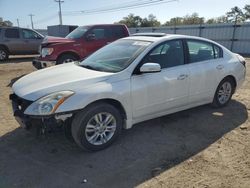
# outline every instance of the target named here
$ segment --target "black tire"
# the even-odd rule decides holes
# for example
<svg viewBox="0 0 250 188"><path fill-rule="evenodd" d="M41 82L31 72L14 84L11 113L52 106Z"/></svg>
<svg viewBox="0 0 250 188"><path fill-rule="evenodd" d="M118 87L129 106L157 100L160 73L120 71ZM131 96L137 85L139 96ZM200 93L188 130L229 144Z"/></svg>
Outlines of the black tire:
<svg viewBox="0 0 250 188"><path fill-rule="evenodd" d="M96 151L101 150L106 148L114 142L120 134L122 129L123 119L121 114L118 109L111 105L106 103L94 103L83 110L77 113L73 120L71 128L72 134L73 137L75 141L82 149L92 151ZM112 116L115 120L116 124L116 128L114 132L111 134L113 134L107 142L100 145L96 145L91 143L87 140L86 132L86 128L88 123L98 113L107 113L112 115ZM98 135L97 137L101 140L101 139ZM97 125L95 125L96 129Z"/></svg>
<svg viewBox="0 0 250 188"><path fill-rule="evenodd" d="M74 55L70 54L62 54L64 55L60 56L56 62L56 64L60 64L72 62L78 60Z"/></svg>
<svg viewBox="0 0 250 188"><path fill-rule="evenodd" d="M0 47L0 61L4 61L8 59L9 55L8 51L3 47Z"/></svg>
<svg viewBox="0 0 250 188"><path fill-rule="evenodd" d="M230 101L235 90L235 86L236 88L234 81L229 77L227 77L223 79L218 86L216 90L212 104L212 106L217 108L226 106ZM226 83L230 84L231 88L231 90L229 94L227 100L226 98L224 102L223 102L219 99L221 95L219 94L221 93L219 93L222 88L223 84L225 84Z"/></svg>

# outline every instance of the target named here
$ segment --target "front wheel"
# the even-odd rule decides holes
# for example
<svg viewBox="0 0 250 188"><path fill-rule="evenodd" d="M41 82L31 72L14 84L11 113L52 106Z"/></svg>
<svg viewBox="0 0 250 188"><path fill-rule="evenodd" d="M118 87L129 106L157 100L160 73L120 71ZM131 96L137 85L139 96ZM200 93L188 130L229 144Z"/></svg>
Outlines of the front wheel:
<svg viewBox="0 0 250 188"><path fill-rule="evenodd" d="M77 59L74 55L68 54L64 54L60 57L59 57L56 63L57 64L61 64L73 62L77 60Z"/></svg>
<svg viewBox="0 0 250 188"><path fill-rule="evenodd" d="M9 55L7 50L5 48L1 47L0 48L0 61L2 61L7 60Z"/></svg>
<svg viewBox="0 0 250 188"><path fill-rule="evenodd" d="M71 128L72 134L75 141L81 148L93 151L101 150L107 147L114 142L121 132L123 119L119 111L113 106L109 104L103 103L98 103L88 107L84 110L78 113L73 120Z"/></svg>
<svg viewBox="0 0 250 188"><path fill-rule="evenodd" d="M233 80L229 78L226 78L222 80L217 88L216 93L215 93L212 105L215 107L221 107L226 106L231 99L232 96L235 89L235 86Z"/></svg>

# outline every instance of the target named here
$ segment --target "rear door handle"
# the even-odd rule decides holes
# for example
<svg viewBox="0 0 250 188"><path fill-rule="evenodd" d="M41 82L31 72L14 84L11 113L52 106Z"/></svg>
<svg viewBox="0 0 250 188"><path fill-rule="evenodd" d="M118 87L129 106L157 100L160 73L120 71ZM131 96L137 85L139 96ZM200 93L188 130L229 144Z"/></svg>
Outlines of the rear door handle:
<svg viewBox="0 0 250 188"><path fill-rule="evenodd" d="M189 76L185 74L180 74L182 75L179 75L177 79L179 80L183 80Z"/></svg>
<svg viewBox="0 0 250 188"><path fill-rule="evenodd" d="M223 69L225 67L222 65L218 65L216 68L219 70Z"/></svg>

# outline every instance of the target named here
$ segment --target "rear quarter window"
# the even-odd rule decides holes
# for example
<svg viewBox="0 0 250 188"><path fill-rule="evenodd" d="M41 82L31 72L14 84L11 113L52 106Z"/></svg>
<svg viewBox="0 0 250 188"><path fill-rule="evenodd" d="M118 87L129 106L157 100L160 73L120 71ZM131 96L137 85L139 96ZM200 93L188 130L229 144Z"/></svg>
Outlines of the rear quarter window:
<svg viewBox="0 0 250 188"><path fill-rule="evenodd" d="M116 38L122 38L127 36L124 30L124 27L122 26L115 26L113 27L112 28L112 36Z"/></svg>
<svg viewBox="0 0 250 188"><path fill-rule="evenodd" d="M224 57L223 56L223 51L219 46L215 45L214 46L214 55L215 59L220 58Z"/></svg>
<svg viewBox="0 0 250 188"><path fill-rule="evenodd" d="M204 61L210 60L215 58L214 51L214 45L210 43L202 41L196 40L188 40L187 43L188 48L189 62L192 63Z"/></svg>
<svg viewBox="0 0 250 188"><path fill-rule="evenodd" d="M6 29L5 32L5 37L8 38L20 38L19 34L19 30L17 29Z"/></svg>

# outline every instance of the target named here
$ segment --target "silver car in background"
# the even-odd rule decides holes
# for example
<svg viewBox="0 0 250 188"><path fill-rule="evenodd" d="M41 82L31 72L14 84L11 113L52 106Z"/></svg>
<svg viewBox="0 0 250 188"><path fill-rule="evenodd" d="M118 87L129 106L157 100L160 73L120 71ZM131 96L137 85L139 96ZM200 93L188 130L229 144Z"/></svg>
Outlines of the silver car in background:
<svg viewBox="0 0 250 188"><path fill-rule="evenodd" d="M44 37L43 35L34 30L30 29L15 27L0 27L0 61L2 61L8 59L9 55L21 55L38 54L39 52L39 47Z"/></svg>

